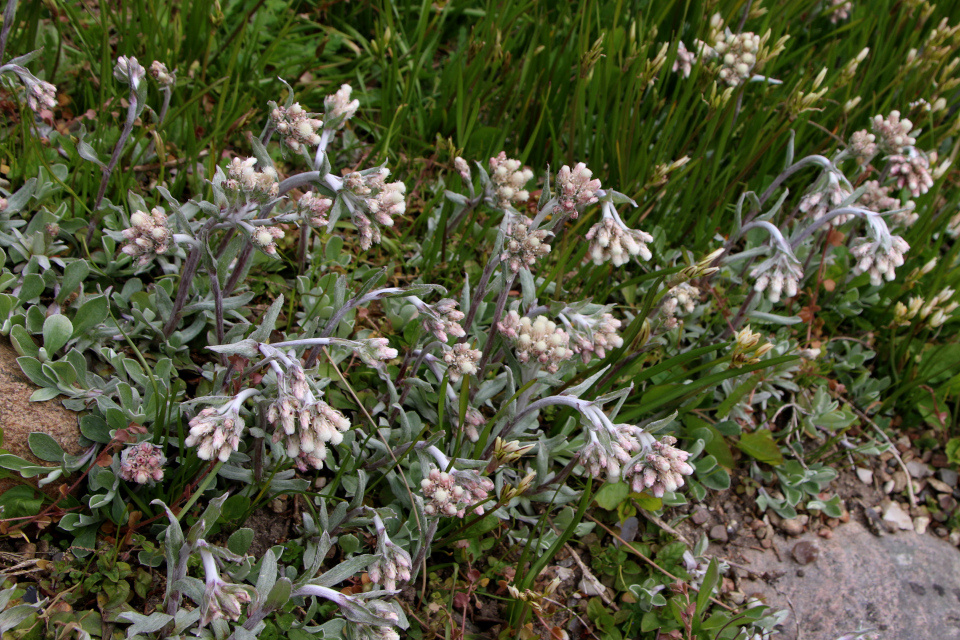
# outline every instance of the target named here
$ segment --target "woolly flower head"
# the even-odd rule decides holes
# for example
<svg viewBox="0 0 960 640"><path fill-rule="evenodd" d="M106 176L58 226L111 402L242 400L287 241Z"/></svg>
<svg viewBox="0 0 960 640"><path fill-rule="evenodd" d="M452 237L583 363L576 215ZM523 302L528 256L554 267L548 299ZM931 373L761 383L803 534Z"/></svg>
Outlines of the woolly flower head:
<svg viewBox="0 0 960 640"><path fill-rule="evenodd" d="M623 474L624 478L631 486L632 491L637 492L650 489L655 497L662 498L666 492L673 492L684 485L684 476L693 474L693 468L687 461L691 454L674 446L678 440L671 436L664 436L660 441L652 443L650 450L642 454L629 463Z"/></svg>
<svg viewBox="0 0 960 640"><path fill-rule="evenodd" d="M909 135L913 128L913 123L907 119L900 119L900 111L894 110L885 118L881 115L876 115L871 122L872 129L878 138L878 145L885 153L896 154L902 153L905 147L913 146L916 142L915 138Z"/></svg>
<svg viewBox="0 0 960 640"><path fill-rule="evenodd" d="M825 173L820 177L807 194L802 197L799 206L800 211L810 215L815 221L833 209L837 208L851 193L840 181L836 173L831 171ZM840 225L849 221L854 216L848 215L839 215L834 220L835 224Z"/></svg>
<svg viewBox="0 0 960 640"><path fill-rule="evenodd" d="M26 99L27 105L33 112L38 114L45 109L52 109L57 106L56 93L56 86L48 82L40 80L33 82L26 83Z"/></svg>
<svg viewBox="0 0 960 640"><path fill-rule="evenodd" d="M614 266L620 266L627 263L632 256L638 256L644 260L651 260L652 254L647 244L654 240L651 234L639 230L625 229L617 221L610 217L606 217L600 222L592 226L585 236L590 243L589 254L595 265L601 265L608 261L612 262Z"/></svg>
<svg viewBox="0 0 960 640"><path fill-rule="evenodd" d="M470 345L466 343L458 343L444 353L443 360L448 366L447 370L449 379L451 383L457 383L465 376L474 375L477 371L477 366L482 356L481 350L472 349Z"/></svg>
<svg viewBox="0 0 960 640"><path fill-rule="evenodd" d="M135 211L130 218L131 227L123 231L123 237L129 242L122 248L122 252L134 258L138 258L138 263L142 266L147 264L158 255L165 254L173 245L173 234L168 227L167 216L158 208L153 208L150 213Z"/></svg>
<svg viewBox="0 0 960 640"><path fill-rule="evenodd" d="M263 203L277 196L279 192L279 186L276 170L272 167L266 167L262 171L258 171L254 168L257 162L256 158L251 157L244 160L235 157L227 167L227 178L222 185L235 204L243 204L244 200Z"/></svg>
<svg viewBox="0 0 960 640"><path fill-rule="evenodd" d="M880 185L879 181L873 180L864 183L866 189L858 202L862 207L871 211L882 212L905 208L909 211L900 211L890 215L888 219L892 226L908 227L913 225L920 216L912 210L916 207L914 201L909 201L902 206L900 199L889 196L892 187Z"/></svg>
<svg viewBox="0 0 960 640"><path fill-rule="evenodd" d="M614 424L605 416L601 416L599 409L591 416L598 422L587 424L585 431L585 444L581 450L579 461L589 474L597 478L604 478L610 482L620 482L624 467L634 456L650 446L654 439L640 428L631 424Z"/></svg>
<svg viewBox="0 0 960 640"><path fill-rule="evenodd" d="M574 352L569 346L570 336L553 322L541 315L532 321L528 316L521 317L516 311L510 310L497 326L500 333L516 347L518 360L522 363L535 362L542 366L550 373L556 373L561 363L571 358Z"/></svg>
<svg viewBox="0 0 960 640"><path fill-rule="evenodd" d="M308 192L299 199L297 204L298 210L308 225L316 227L325 227L329 222L327 215L333 204L332 200L314 192Z"/></svg>
<svg viewBox="0 0 960 640"><path fill-rule="evenodd" d="M861 238L856 240L851 247L851 253L857 260L854 270L854 274L868 273L872 285L879 286L884 279L891 281L895 279L895 268L904 265L904 255L910 248L901 236L889 236L884 239L871 239Z"/></svg>
<svg viewBox="0 0 960 640"><path fill-rule="evenodd" d="M867 164L877 153L876 135L873 134L864 129L855 132L851 135L847 150L856 160L858 164L862 166Z"/></svg>
<svg viewBox="0 0 960 640"><path fill-rule="evenodd" d="M681 72L686 79L690 76L692 69L692 65L696 63L696 56L694 52L688 51L683 42L678 42L678 48L672 69L673 72Z"/></svg>
<svg viewBox="0 0 960 640"><path fill-rule="evenodd" d="M930 163L927 157L911 147L906 154L889 156L889 175L896 179L897 187L901 189L906 187L914 197L927 193L934 183L934 179L930 172Z"/></svg>
<svg viewBox="0 0 960 640"><path fill-rule="evenodd" d="M465 182L470 182L472 178L471 170L468 162L459 156L454 159L454 165L457 171Z"/></svg>
<svg viewBox="0 0 960 640"><path fill-rule="evenodd" d="M803 277L803 271L800 262L793 256L787 254L777 249L775 254L755 267L751 271L751 277L755 279L754 289L759 293L766 293L768 299L772 302L778 302L784 293L788 299L797 295L799 284Z"/></svg>
<svg viewBox="0 0 960 640"><path fill-rule="evenodd" d="M756 56L760 45L760 36L751 32L746 32L734 34L728 29L717 35L713 48L720 60L721 64L718 74L721 80L729 86L737 86L751 78L757 60Z"/></svg>
<svg viewBox="0 0 960 640"><path fill-rule="evenodd" d="M113 73L116 80L124 84L128 84L135 88L138 88L140 82L146 74L144 67L139 63L135 57L120 56L117 60Z"/></svg>
<svg viewBox="0 0 960 640"><path fill-rule="evenodd" d="M598 202L597 192L601 187L601 180L592 178L592 173L582 161L571 170L569 166L565 165L561 168L556 177L558 208L564 213L575 219L585 207Z"/></svg>
<svg viewBox="0 0 960 640"><path fill-rule="evenodd" d="M239 448L240 437L245 424L236 407L230 406L224 413L214 408L206 408L201 411L189 422L190 430L185 442L186 446L198 446L197 454L200 459L207 460L218 459L223 462L227 461L231 453Z"/></svg>
<svg viewBox="0 0 960 640"><path fill-rule="evenodd" d="M685 282L672 287L667 293L662 308L664 315L672 317L679 311L686 314L692 313L696 307L700 297L700 289Z"/></svg>
<svg viewBox="0 0 960 640"><path fill-rule="evenodd" d="M277 248L276 241L284 237L284 232L281 228L274 226L262 226L256 228L251 234L251 238L252 244L265 253L271 256L277 256Z"/></svg>
<svg viewBox="0 0 960 640"><path fill-rule="evenodd" d="M384 588L391 591L396 589L398 582L408 582L411 578L412 561L409 553L391 541L387 536L385 531L378 531L378 542L376 550L376 558L370 566L368 572L371 582L378 584L382 584Z"/></svg>
<svg viewBox="0 0 960 640"><path fill-rule="evenodd" d="M155 61L151 64L150 73L162 87L166 87L174 85L176 81L176 76L175 72L170 72L166 66L161 61Z"/></svg>
<svg viewBox="0 0 960 640"><path fill-rule="evenodd" d="M166 460L161 447L146 441L125 448L121 454L121 461L119 473L120 478L126 481L141 484L152 484L163 479Z"/></svg>
<svg viewBox="0 0 960 640"><path fill-rule="evenodd" d="M276 107L271 113L271 117L281 138L281 142L293 151L299 151L302 146L310 147L318 145L322 137L316 132L323 127L323 121L315 118L304 110L299 103L295 103L288 107Z"/></svg>
<svg viewBox="0 0 960 640"><path fill-rule="evenodd" d="M506 226L502 255L501 259L513 273L518 273L521 268L531 268L539 257L547 255L552 248L546 241L551 232L540 229L531 232L529 229L532 221L525 217L521 216Z"/></svg>
<svg viewBox="0 0 960 640"><path fill-rule="evenodd" d="M348 174L344 179L344 188L351 201L351 211L354 223L359 231L361 248L367 250L372 244L381 242L380 226L390 227L394 225L393 217L401 215L405 212L405 186L403 182L386 183L386 179L389 175L389 169L381 168L365 175L358 172ZM366 214L367 212L373 217L372 221Z"/></svg>
<svg viewBox="0 0 960 640"><path fill-rule="evenodd" d="M359 108L359 102L357 99L351 100L352 88L349 84L343 84L336 93L326 96L324 101L325 111L328 126L334 126L338 129L343 127L346 121L353 117Z"/></svg>
<svg viewBox="0 0 960 640"><path fill-rule="evenodd" d="M512 208L514 204L527 202L529 198L529 192L523 188L533 177L533 172L529 169L523 168L519 160L507 158L505 152L501 151L497 156L490 158L489 163L491 180L493 184L493 196L494 206L500 209Z"/></svg>
<svg viewBox="0 0 960 640"><path fill-rule="evenodd" d="M440 341L446 343L449 335L458 338L467 334L459 323L466 317L457 308L458 303L451 299L442 299L434 305L424 305L422 309L423 313L422 323L425 330L431 333Z"/></svg>
<svg viewBox="0 0 960 640"><path fill-rule="evenodd" d="M620 348L623 344L623 339L618 332L622 325L621 321L617 319L610 313L600 313L592 315L572 314L566 325L572 338L572 348L575 353L580 354L582 360L586 365L591 361L593 354L603 359L606 355L606 350ZM560 319L565 319L567 315L562 315Z"/></svg>
<svg viewBox="0 0 960 640"><path fill-rule="evenodd" d="M453 469L449 472L443 471L432 465L429 473L421 482L421 489L426 500L425 511L428 516L464 517L467 507L486 499L489 492L494 490L494 483L473 471L462 471ZM481 504L472 509L478 516L485 512Z"/></svg>

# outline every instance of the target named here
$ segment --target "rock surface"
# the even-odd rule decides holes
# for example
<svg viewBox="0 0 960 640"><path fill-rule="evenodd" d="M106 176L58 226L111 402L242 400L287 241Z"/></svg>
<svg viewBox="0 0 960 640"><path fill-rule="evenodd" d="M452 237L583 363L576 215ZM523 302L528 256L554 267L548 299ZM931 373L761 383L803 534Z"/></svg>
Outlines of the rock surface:
<svg viewBox="0 0 960 640"><path fill-rule="evenodd" d="M28 437L31 432L43 432L54 438L66 452L76 455L80 452L78 440L80 435L76 414L64 408L58 399L46 402L30 402L29 398L37 388L22 372L16 360L18 355L6 338L0 337L0 428L3 432L2 448L13 454L39 464L50 465L34 457L29 450ZM0 493L19 483L8 479L0 479ZM52 483L44 487L44 491L53 495L59 483ZM31 484L36 485L36 479L30 479Z"/></svg>
<svg viewBox="0 0 960 640"><path fill-rule="evenodd" d="M960 549L930 535L918 535L911 531L877 537L856 521L834 529L832 539L819 539L811 532L801 538L819 547L819 559L803 568L790 556L797 540L776 536L774 541L782 561L774 553L748 549L743 552L744 565L755 576L779 577L768 581L743 579L740 587L746 594L762 593L769 605L792 611L779 638L786 640L834 640L859 629L873 629L885 640L916 640L923 638L942 640L960 640Z"/></svg>

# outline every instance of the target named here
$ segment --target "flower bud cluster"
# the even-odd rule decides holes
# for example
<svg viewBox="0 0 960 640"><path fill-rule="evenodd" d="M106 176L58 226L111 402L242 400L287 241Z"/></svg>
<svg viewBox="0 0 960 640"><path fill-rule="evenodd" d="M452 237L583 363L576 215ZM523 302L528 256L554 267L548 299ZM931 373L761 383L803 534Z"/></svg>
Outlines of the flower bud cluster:
<svg viewBox="0 0 960 640"><path fill-rule="evenodd" d="M789 299L797 295L799 284L803 277L803 272L801 264L795 256L787 253L779 247L775 247L773 255L752 269L750 274L755 280L754 290L758 293L766 293L769 300L775 303L780 301L781 294L785 294Z"/></svg>
<svg viewBox="0 0 960 640"><path fill-rule="evenodd" d="M325 116L327 120L328 126L333 125L338 129L343 127L346 121L353 117L359 108L359 102L357 99L351 100L352 87L344 83L336 93L326 96L324 102L325 112Z"/></svg>
<svg viewBox="0 0 960 640"><path fill-rule="evenodd" d="M342 632L344 640L400 640L400 634L391 626L369 624L348 618ZM377 617L389 620L394 623L399 622L399 616L389 608L387 604L379 600L375 600L365 603L366 608Z"/></svg>
<svg viewBox="0 0 960 640"><path fill-rule="evenodd" d="M600 358L605 358L607 348L617 349L623 345L623 339L617 332L623 324L610 313L599 313L591 316L579 314L570 314L570 320L566 321L566 314L561 314L561 318L573 339L572 348L574 352L580 355L584 364L589 363L595 353Z"/></svg>
<svg viewBox="0 0 960 640"><path fill-rule="evenodd" d="M293 151L299 151L302 146L312 147L320 144L321 136L317 132L323 128L323 121L311 116L315 115L306 112L299 103L295 103L288 107L276 107L271 113L271 117L281 138L281 142Z"/></svg>
<svg viewBox="0 0 960 640"><path fill-rule="evenodd" d="M374 583L383 585L385 589L392 591L396 589L398 582L408 582L411 578L412 559L409 553L401 547L392 542L386 533L385 529L378 527L378 541L376 551L376 558L368 569L369 578Z"/></svg>
<svg viewBox="0 0 960 640"><path fill-rule="evenodd" d="M307 192L298 200L298 209L308 225L316 227L325 227L329 222L327 215L334 203L331 199L314 192Z"/></svg>
<svg viewBox="0 0 960 640"><path fill-rule="evenodd" d="M933 328L937 328L946 322L951 314L960 306L960 303L951 301L956 290L946 287L936 295L920 309L919 314L920 318L926 320L928 325Z"/></svg>
<svg viewBox="0 0 960 640"><path fill-rule="evenodd" d="M120 478L126 481L144 484L162 481L166 462L162 447L155 445L147 440L124 449L122 453L119 474Z"/></svg>
<svg viewBox="0 0 960 640"><path fill-rule="evenodd" d="M915 203L909 200L902 206L900 199L889 196L891 187L880 185L879 181L871 180L864 183L866 190L860 198L859 203L863 208L877 212L882 212L906 208L910 210L893 214L888 217L893 226L901 226L908 227L913 225L919 217L914 211Z"/></svg>
<svg viewBox="0 0 960 640"><path fill-rule="evenodd" d="M228 410L223 412L211 407L202 410L189 422L190 430L185 442L188 447L198 446L197 454L200 459L207 460L217 459L223 462L227 461L231 453L239 448L240 437L245 424L237 407L228 405Z"/></svg>
<svg viewBox="0 0 960 640"><path fill-rule="evenodd" d="M597 478L604 478L610 482L619 482L622 478L623 469L639 453L650 446L654 440L652 436L633 424L614 424L605 416L598 418L602 411L598 409L587 417L593 418L595 424L587 425L585 436L587 441L580 453L579 461L590 475Z"/></svg>
<svg viewBox="0 0 960 640"><path fill-rule="evenodd" d="M856 76L859 64L863 62L869 54L870 50L868 47L861 50L856 57L848 61L841 70L840 77L838 84L840 86L847 84L853 80ZM859 102L860 98L859 97L855 99Z"/></svg>
<svg viewBox="0 0 960 640"><path fill-rule="evenodd" d="M541 229L530 231L531 220L520 215L515 221L508 224L505 230L505 235L501 259L512 273L517 273L523 268L530 269L535 263L537 259L548 254L552 248L546 241L551 232Z"/></svg>
<svg viewBox="0 0 960 640"><path fill-rule="evenodd" d="M48 82L34 79L34 82L26 82L26 101L28 106L33 112L38 114L45 109L52 109L57 106L56 95L56 86ZM21 74L21 79L25 78Z"/></svg>
<svg viewBox="0 0 960 640"><path fill-rule="evenodd" d="M556 373L561 363L571 358L574 352L569 346L570 336L553 322L541 315L532 321L528 316L521 317L516 311L510 310L497 326L500 333L516 347L518 360L522 363L534 362L539 364L550 373Z"/></svg>
<svg viewBox="0 0 960 640"><path fill-rule="evenodd" d="M486 421L483 415L477 408L468 406L464 419L464 431L469 440L475 443L479 440L480 434L478 428L485 425Z"/></svg>
<svg viewBox="0 0 960 640"><path fill-rule="evenodd" d="M198 544L200 548L200 554L205 573L205 581L204 590L201 601L201 610L200 627L205 626L215 620L228 619L236 622L242 614L242 605L251 602L251 592L253 588L249 586L230 583L223 580L220 576L215 559L210 547L204 540L200 540Z"/></svg>
<svg viewBox="0 0 960 640"><path fill-rule="evenodd" d="M159 85L166 87L174 85L176 81L176 76L175 72L170 72L166 66L161 61L155 61L151 64L150 71L151 75L156 79Z"/></svg>
<svg viewBox="0 0 960 640"><path fill-rule="evenodd" d="M472 179L471 169L467 161L458 156L454 160L454 165L457 171L465 182L470 182Z"/></svg>
<svg viewBox="0 0 960 640"><path fill-rule="evenodd" d="M718 34L712 48L722 62L718 74L721 80L729 86L737 86L750 79L757 61L757 55L760 45L760 36L751 32L734 34L728 29Z"/></svg>
<svg viewBox="0 0 960 640"><path fill-rule="evenodd" d="M825 173L817 181L809 192L801 198L799 206L800 212L811 215L815 221L820 218L831 210L838 207L844 200L850 196L851 192L841 184L837 174L831 171ZM834 224L841 225L852 219L852 215L839 215L834 220Z"/></svg>
<svg viewBox="0 0 960 640"><path fill-rule="evenodd" d="M678 310L685 314L692 313L696 307L700 297L700 289L685 282L675 286L668 291L663 302L661 309L664 316L671 318L676 315Z"/></svg>
<svg viewBox="0 0 960 640"><path fill-rule="evenodd" d="M227 179L223 184L224 189L232 196L235 204L242 204L244 200L251 200L262 203L276 197L279 192L279 185L276 171L271 167L267 167L262 171L255 171L256 158L251 157L244 160L235 157L227 168Z"/></svg>
<svg viewBox="0 0 960 640"><path fill-rule="evenodd" d="M451 348L445 351L443 358L448 366L447 372L450 383L457 383L465 376L474 375L477 371L479 362L482 356L481 350L472 349L468 343L457 343Z"/></svg>
<svg viewBox="0 0 960 640"><path fill-rule="evenodd" d="M284 237L284 232L281 228L274 226L262 226L255 229L251 234L251 240L254 245L266 254L273 256L277 256L277 248L276 241Z"/></svg>
<svg viewBox="0 0 960 640"><path fill-rule="evenodd" d="M601 181L592 177L592 173L583 162L576 164L572 171L568 165L562 166L556 177L557 198L560 211L574 219L578 217L580 211L587 206L598 202L597 192L601 187Z"/></svg>
<svg viewBox="0 0 960 640"><path fill-rule="evenodd" d="M877 152L876 136L864 129L854 132L851 136L847 150L850 154L854 156L858 164L862 166L867 165Z"/></svg>
<svg viewBox="0 0 960 640"><path fill-rule="evenodd" d="M689 51L682 41L678 43L678 47L672 70L674 72L681 72L684 78L688 78L692 70L692 65L697 62L695 52Z"/></svg>
<svg viewBox="0 0 960 640"><path fill-rule="evenodd" d="M881 115L876 115L871 122L872 129L878 138L878 144L883 152L890 154L901 154L905 147L913 146L916 142L915 137L909 136L914 124L908 119L900 119L900 111L894 110L885 118Z"/></svg>
<svg viewBox="0 0 960 640"><path fill-rule="evenodd" d="M630 483L632 491L639 492L649 488L655 497L662 498L666 492L673 492L684 485L683 476L692 474L694 469L687 461L691 454L674 446L678 440L671 436L665 436L660 440L652 443L649 451L632 460L623 473L624 479Z"/></svg>
<svg viewBox="0 0 960 640"><path fill-rule="evenodd" d="M489 163L493 188L494 206L503 210L510 208L516 203L522 203L529 200L529 192L523 188L533 177L533 172L529 169L523 168L519 160L507 158L505 152L501 152L495 157L490 158Z"/></svg>
<svg viewBox="0 0 960 640"><path fill-rule="evenodd" d="M761 334L752 332L751 327L748 325L735 334L735 342L732 354L731 363L731 368L739 368L745 365L755 364L760 362L761 357L773 349L773 345L769 343L759 344L762 338Z"/></svg>
<svg viewBox="0 0 960 640"><path fill-rule="evenodd" d="M518 440L509 441L505 441L498 436L495 440L493 455L493 459L496 463L496 467L507 465L518 460L529 452L537 445L533 444L522 445Z"/></svg>
<svg viewBox="0 0 960 640"><path fill-rule="evenodd" d="M393 217L405 213L405 186L403 182L386 183L386 179L389 175L389 169L381 168L377 171L365 175L355 172L347 175L344 179L344 188L350 195L355 206L351 207L352 217L360 235L360 244L362 249L369 249L372 244L379 244L381 240L380 226L392 227L394 223ZM373 216L373 222L365 215L364 210Z"/></svg>
<svg viewBox="0 0 960 640"><path fill-rule="evenodd" d="M912 148L902 155L893 155L889 157L889 176L895 177L898 188L907 188L914 197L927 193L934 184L934 180L930 172L930 162L926 156Z"/></svg>
<svg viewBox="0 0 960 640"><path fill-rule="evenodd" d="M421 489L427 501L424 509L427 515L463 518L468 507L487 498L489 492L493 491L494 483L473 471L463 471L452 469L449 473L432 466L429 473L421 482ZM471 510L478 515L483 515L484 509L481 504Z"/></svg>
<svg viewBox="0 0 960 640"><path fill-rule="evenodd" d="M268 408L267 419L276 429L272 438L274 444L283 440L286 454L295 461L298 468L303 472L309 468L322 469L327 455L326 442L336 446L342 441L343 435L351 426L349 420L340 412L312 395L302 369L296 369L278 380L278 399Z"/></svg>
<svg viewBox="0 0 960 640"><path fill-rule="evenodd" d="M117 60L113 73L115 79L119 82L130 85L135 89L139 86L140 81L146 76L146 70L139 63L135 57L120 56Z"/></svg>
<svg viewBox="0 0 960 640"><path fill-rule="evenodd" d="M595 265L601 265L608 261L612 262L614 266L620 266L627 263L631 256L638 256L644 260L650 260L653 254L646 245L654 240L651 234L638 230L634 230L625 228L611 217L605 217L600 222L592 226L585 236L590 242L589 254Z"/></svg>
<svg viewBox="0 0 960 640"><path fill-rule="evenodd" d="M833 10L830 14L830 20L832 24L836 24L840 21L849 19L853 4L850 0L831 0L831 7Z"/></svg>
<svg viewBox="0 0 960 640"><path fill-rule="evenodd" d="M135 211L130 218L131 227L123 231L123 237L129 242L122 247L122 252L134 258L139 258L138 263L142 266L147 264L155 257L166 253L173 246L173 234L168 227L167 216L158 208L153 208L150 213Z"/></svg>
<svg viewBox="0 0 960 640"><path fill-rule="evenodd" d="M889 236L889 242L885 243L881 239L873 240L862 238L856 239L851 247L851 252L857 261L854 270L854 274L869 273L872 286L879 286L884 278L888 281L895 280L895 268L904 265L904 254L911 247L899 236Z"/></svg>
<svg viewBox="0 0 960 640"><path fill-rule="evenodd" d="M448 339L448 334L457 338L465 336L466 332L459 323L465 318L464 314L457 309L458 303L452 299L442 299L434 305L424 305L422 323L425 331L431 333L440 341L445 343Z"/></svg>

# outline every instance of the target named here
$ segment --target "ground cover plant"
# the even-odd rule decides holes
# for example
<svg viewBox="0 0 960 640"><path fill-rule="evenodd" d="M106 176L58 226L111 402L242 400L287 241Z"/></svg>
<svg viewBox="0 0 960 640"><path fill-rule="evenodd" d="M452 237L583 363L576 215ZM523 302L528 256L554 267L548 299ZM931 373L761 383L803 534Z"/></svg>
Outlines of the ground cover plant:
<svg viewBox="0 0 960 640"><path fill-rule="evenodd" d="M960 463L960 348L955 339L959 215L956 182L959 9L923 2L459 2L18 2L7 0L0 37L2 197L0 201L0 329L41 402L58 402L78 415L77 444L31 433L31 458L0 452L2 475L17 484L0 496L0 533L11 546L43 542L52 552L0 586L0 633L9 638L466 638L767 638L786 615L723 586L729 565L707 555L707 539L684 541L675 529L687 506L720 491L749 495L760 516L840 518L846 509L829 487L839 470L887 452L903 434L954 466Z"/></svg>

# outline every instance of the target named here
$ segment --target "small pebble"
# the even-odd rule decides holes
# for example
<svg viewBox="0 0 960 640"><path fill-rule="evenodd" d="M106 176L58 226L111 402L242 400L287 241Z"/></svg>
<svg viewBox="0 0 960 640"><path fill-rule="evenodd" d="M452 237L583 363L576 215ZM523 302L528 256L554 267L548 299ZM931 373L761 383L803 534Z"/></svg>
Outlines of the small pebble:
<svg viewBox="0 0 960 640"><path fill-rule="evenodd" d="M816 561L819 556L819 548L814 542L802 541L794 545L792 552L794 559L801 565L807 565Z"/></svg>
<svg viewBox="0 0 960 640"><path fill-rule="evenodd" d="M713 540L720 542L727 542L729 539L728 533L725 526L719 524L712 527L709 532L709 537Z"/></svg>
<svg viewBox="0 0 960 640"><path fill-rule="evenodd" d="M770 539L765 539L761 541L761 546L766 549L768 549L772 547L772 540Z"/></svg>
<svg viewBox="0 0 960 640"><path fill-rule="evenodd" d="M940 478L943 482L952 487L956 487L960 476L957 471L947 468L942 468L937 472Z"/></svg>
<svg viewBox="0 0 960 640"><path fill-rule="evenodd" d="M914 518L914 530L918 535L922 535L926 533L927 528L930 523L931 519L928 517L923 516L921 517Z"/></svg>
<svg viewBox="0 0 960 640"><path fill-rule="evenodd" d="M798 536L802 534L804 530L804 525L805 523L804 518L807 516L800 516L796 518L784 519L780 524L780 529L790 536Z"/></svg>
<svg viewBox="0 0 960 640"><path fill-rule="evenodd" d="M704 524L708 520L709 514L706 509L702 506L697 506L693 513L691 518L694 523L699 526Z"/></svg>
<svg viewBox="0 0 960 640"><path fill-rule="evenodd" d="M861 482L867 485L871 485L873 480L873 471L869 469L863 468L856 468L856 473Z"/></svg>
<svg viewBox="0 0 960 640"><path fill-rule="evenodd" d="M831 539L833 536L833 531L829 528L821 528L818 533L819 536L825 539Z"/></svg>

